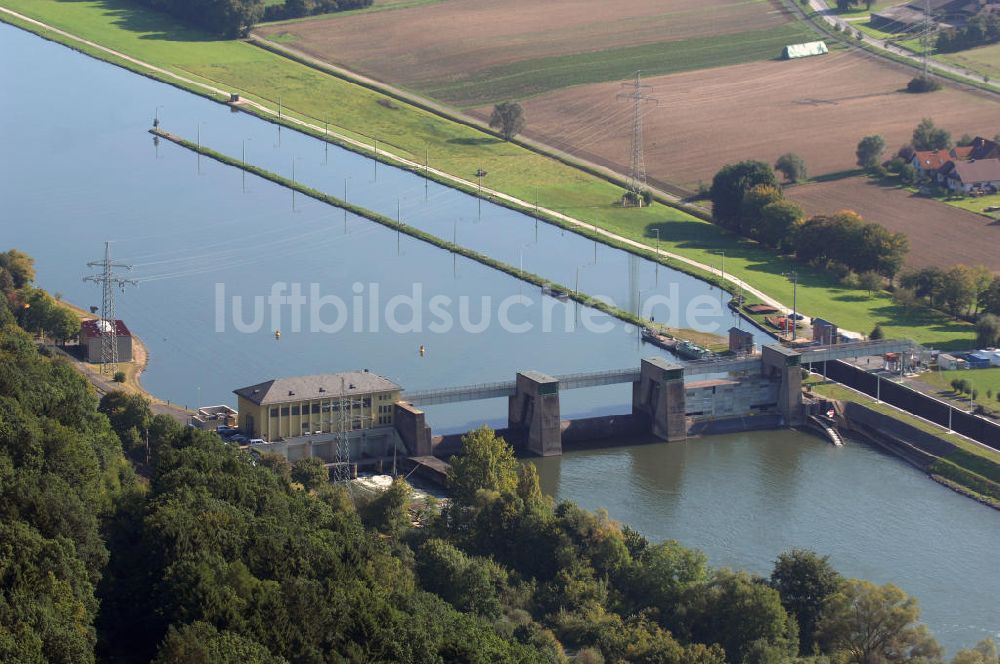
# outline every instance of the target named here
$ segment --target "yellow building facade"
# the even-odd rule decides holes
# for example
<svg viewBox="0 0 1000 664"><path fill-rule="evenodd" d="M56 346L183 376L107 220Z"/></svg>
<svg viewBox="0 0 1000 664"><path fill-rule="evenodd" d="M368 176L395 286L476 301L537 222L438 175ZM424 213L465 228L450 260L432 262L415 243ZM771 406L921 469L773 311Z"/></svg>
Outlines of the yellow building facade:
<svg viewBox="0 0 1000 664"><path fill-rule="evenodd" d="M393 406L400 398L401 387L388 379L365 370L361 371L275 379L235 390L238 402L238 427L247 436L272 442L300 436L393 426Z"/></svg>

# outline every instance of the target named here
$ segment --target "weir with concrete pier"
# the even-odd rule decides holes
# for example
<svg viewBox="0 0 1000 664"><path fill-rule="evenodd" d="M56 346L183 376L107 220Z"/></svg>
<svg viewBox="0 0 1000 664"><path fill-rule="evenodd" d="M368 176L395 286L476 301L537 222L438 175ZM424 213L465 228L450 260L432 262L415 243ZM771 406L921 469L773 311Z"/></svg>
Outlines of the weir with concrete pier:
<svg viewBox="0 0 1000 664"><path fill-rule="evenodd" d="M848 358L908 351L915 347L912 342L887 340L807 347L795 349L779 345L764 346L759 354L732 356L685 362L659 357L644 359L638 368L568 374L557 376L527 370L518 372L515 380L419 391L404 391L400 402L394 405L394 427L410 454L423 457L456 452L458 436L433 437L421 406L507 397L508 401L508 427L498 432L533 455L550 456L562 454L564 442L587 443L616 436L650 435L665 441L685 440L691 434L801 425L804 421L801 366ZM573 420L561 420L560 393L565 390L626 383L632 383L632 408L630 414Z"/></svg>

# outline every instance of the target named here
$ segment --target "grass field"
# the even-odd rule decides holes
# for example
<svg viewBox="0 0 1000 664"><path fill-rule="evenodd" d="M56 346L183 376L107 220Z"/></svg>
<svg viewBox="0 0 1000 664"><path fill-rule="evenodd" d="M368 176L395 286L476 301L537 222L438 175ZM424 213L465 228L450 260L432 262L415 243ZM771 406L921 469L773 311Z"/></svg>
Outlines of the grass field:
<svg viewBox="0 0 1000 664"><path fill-rule="evenodd" d="M258 27L257 34L286 41L293 37L296 48L318 58L459 106L468 107L509 98L518 98L573 85L626 78L640 68L647 76L777 57L785 44L804 40L811 33L802 25L793 21L768 0L675 0L669 4L654 0L623 0L612 4L598 0L555 0L541 4L532 0L508 0L503 3L485 3L478 0L446 0L440 3L381 15L332 16L288 25Z"/></svg>
<svg viewBox="0 0 1000 664"><path fill-rule="evenodd" d="M660 205L640 210L624 210L613 205L621 193L620 187L517 146L500 141L471 128L397 102L392 109L379 105L381 95L240 42L215 40L173 24L166 18L120 0L0 0L0 4L142 59L274 105L280 94L286 113L330 121L340 132L354 136L377 135L385 149L420 160L428 148L432 166L471 179L480 165L490 173L485 184L530 201L538 194L538 203L652 245L654 228L660 229L661 247L701 262L718 265L720 251L726 251L726 270L785 302L792 302L792 285L783 275L792 264L680 211ZM868 298L855 291L843 290L826 273L797 267L802 275L797 298L801 311L835 320L842 328L868 332L879 322L890 336L913 338L942 348L970 346L973 329L930 311L898 307L887 297Z"/></svg>
<svg viewBox="0 0 1000 664"><path fill-rule="evenodd" d="M1000 207L1000 194L988 195L989 196L956 198L941 199L941 201L951 206L989 217L1000 222L1000 210L986 213L985 208L990 207Z"/></svg>
<svg viewBox="0 0 1000 664"><path fill-rule="evenodd" d="M1000 79L1000 43L954 53L934 56L945 62L971 70L987 76L991 79Z"/></svg>
<svg viewBox="0 0 1000 664"><path fill-rule="evenodd" d="M996 395L1000 394L1000 366L998 368L933 372L921 375L920 379L924 382L932 385L946 392L953 392L949 382L956 379L963 379L969 381L979 392L979 402L994 410L1000 408L1000 403L996 399ZM993 397L988 399L986 394L988 390L992 392Z"/></svg>
<svg viewBox="0 0 1000 664"><path fill-rule="evenodd" d="M906 189L882 186L876 181L861 176L827 182L797 186L787 190L787 196L802 205L808 215L829 212L839 207L849 208L861 214L866 220L876 222L891 230L905 233L910 240L910 250L905 266L917 268L930 266L949 267L955 264L983 265L1000 273L1000 224L993 223L985 217L940 201L920 196ZM977 201L979 209L988 204L981 199L964 199Z"/></svg>

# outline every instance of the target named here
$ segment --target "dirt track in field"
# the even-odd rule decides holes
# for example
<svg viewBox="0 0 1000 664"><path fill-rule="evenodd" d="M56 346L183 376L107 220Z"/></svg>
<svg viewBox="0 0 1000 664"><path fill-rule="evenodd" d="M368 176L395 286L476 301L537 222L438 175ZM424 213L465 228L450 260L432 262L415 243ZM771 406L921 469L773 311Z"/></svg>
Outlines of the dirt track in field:
<svg viewBox="0 0 1000 664"><path fill-rule="evenodd" d="M295 37L287 44L313 56L390 83L418 89L429 84L475 77L476 72L520 61L622 47L762 29L784 24L789 20L767 0L549 0L505 0L499 3L482 0L448 0L432 5L258 28L256 32L267 37L286 33Z"/></svg>
<svg viewBox="0 0 1000 664"><path fill-rule="evenodd" d="M1000 103L982 94L947 87L929 95L913 95L900 91L911 76L910 72L854 52L836 51L828 55L793 61L766 61L645 79L660 102L645 109L645 164L651 180L671 182L693 188L700 181L709 183L715 172L726 163L752 158L772 162L785 151L803 155L810 173L815 175L854 168L856 143L865 135L882 134L892 152L909 141L913 129L923 117L930 117L957 137L964 133L994 136L1000 128ZM630 106L614 98L621 90L617 82L573 87L523 101L530 136L623 172L628 169L631 126ZM479 109L474 114L482 118L487 109Z"/></svg>
<svg viewBox="0 0 1000 664"><path fill-rule="evenodd" d="M906 263L907 267L950 266L959 263L970 265L984 265L996 272L1000 272L1000 222L992 222L988 218L935 201L919 197L903 190L882 187L863 178L849 178L844 180L793 187L786 191L787 196L802 205L808 214L830 213L847 207L859 213L868 221L876 222L891 230L906 233L910 242L910 250Z"/></svg>

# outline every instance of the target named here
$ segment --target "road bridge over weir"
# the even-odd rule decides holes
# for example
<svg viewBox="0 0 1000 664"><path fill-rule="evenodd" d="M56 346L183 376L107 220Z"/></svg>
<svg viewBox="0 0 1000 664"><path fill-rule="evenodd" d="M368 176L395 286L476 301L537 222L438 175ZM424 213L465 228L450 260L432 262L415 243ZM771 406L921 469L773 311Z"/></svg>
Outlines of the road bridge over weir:
<svg viewBox="0 0 1000 664"><path fill-rule="evenodd" d="M516 380L511 380L442 388L403 392L403 399L416 406L427 406L514 396L516 389ZM807 347L797 351L801 357L801 364L814 364L841 359L905 352L915 347L912 341L878 341ZM624 368L610 370L564 374L552 376L559 382L559 391L619 384L634 383L640 379L641 368ZM760 368L761 354L736 357L723 357L677 363L683 368L685 377L702 376L715 374L749 372Z"/></svg>
<svg viewBox="0 0 1000 664"><path fill-rule="evenodd" d="M642 360L640 367L549 376L536 371L520 371L514 380L404 392L395 412L395 427L414 455L429 455L434 452L430 430L419 407L485 399L508 398L508 432L523 434L529 451L541 455L561 455L564 424L560 417L559 398L560 391L618 384L633 384L632 415L615 417L621 431L644 431L667 441L685 439L691 426L699 422L767 415L784 426L802 423L801 366L857 357L911 352L918 348L912 341L881 340L806 347L795 349L779 345L764 346L759 354L720 357L684 362L659 357Z"/></svg>

